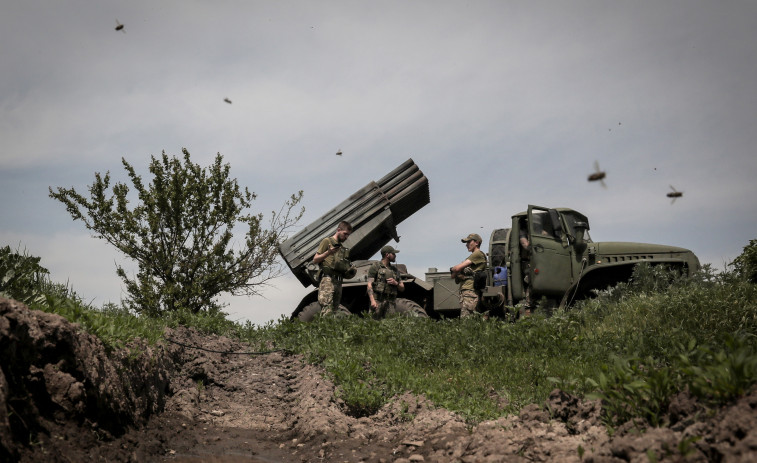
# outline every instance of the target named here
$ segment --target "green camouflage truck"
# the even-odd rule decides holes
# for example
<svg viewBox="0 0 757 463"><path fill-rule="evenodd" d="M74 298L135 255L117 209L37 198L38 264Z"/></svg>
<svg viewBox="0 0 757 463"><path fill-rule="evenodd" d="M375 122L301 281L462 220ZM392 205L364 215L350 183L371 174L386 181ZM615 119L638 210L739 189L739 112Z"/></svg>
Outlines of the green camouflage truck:
<svg viewBox="0 0 757 463"><path fill-rule="evenodd" d="M488 243L488 266L481 278L481 303L494 313L507 313L503 308L524 302L525 290L524 275L529 275L531 300L535 302L545 299L550 306L566 305L591 295L594 290L605 288L629 279L635 265L641 262L667 265L688 273L699 269L699 260L690 250L672 246L624 242L593 242L589 234L589 219L573 209L529 206L527 210L511 216L511 227L493 230ZM343 281L342 311L360 315L368 310L369 302L366 292L368 269L373 261L369 259L391 240L400 241L396 226L430 202L428 180L411 158L377 181L371 182L280 245L279 251L292 272L304 286L313 288L294 309L291 317L309 322L319 311L316 278L318 267L312 260L320 240L333 234L340 220L348 220L353 226L353 232L344 245L350 249L350 255L357 270L355 276ZM397 301L397 311L418 316L445 317L459 316L457 285L447 272L429 268L423 279L407 273L406 265L398 264L405 287ZM519 243L521 232L527 237L531 246L525 251Z"/></svg>
<svg viewBox="0 0 757 463"><path fill-rule="evenodd" d="M594 291L610 287L630 279L635 265L644 262L654 265L664 265L687 274L699 270L700 264L695 254L687 249L673 246L631 242L593 242L589 234L589 219L580 212L567 208L551 208L529 205L527 210L511 216L511 227L494 230L491 234L488 247L488 264L486 286L482 291L483 304L495 310L505 304L512 307L524 300L526 288L524 277L528 276L531 298L534 303L544 299L552 306L566 306L577 300L591 296ZM525 250L519 241L522 234L527 238L529 247Z"/></svg>

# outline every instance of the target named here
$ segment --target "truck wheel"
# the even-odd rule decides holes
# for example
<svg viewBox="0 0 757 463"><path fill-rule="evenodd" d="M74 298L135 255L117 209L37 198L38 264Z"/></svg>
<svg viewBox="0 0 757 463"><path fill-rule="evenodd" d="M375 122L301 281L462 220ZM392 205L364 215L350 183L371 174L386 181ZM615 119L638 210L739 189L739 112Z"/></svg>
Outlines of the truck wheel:
<svg viewBox="0 0 757 463"><path fill-rule="evenodd" d="M321 305L316 301L305 306L301 312L297 316L299 320L305 322L309 322L313 320L317 314L321 313ZM349 311L344 305L340 305L338 310L334 314L338 316L343 316L352 315Z"/></svg>
<svg viewBox="0 0 757 463"><path fill-rule="evenodd" d="M420 305L413 301L408 299L402 298L398 298L396 301L396 313L408 315L409 316L426 318L429 316L425 311Z"/></svg>
<svg viewBox="0 0 757 463"><path fill-rule="evenodd" d="M312 321L316 314L320 312L321 308L320 304L316 301L307 305L303 309L297 316L299 320L304 322L308 322Z"/></svg>

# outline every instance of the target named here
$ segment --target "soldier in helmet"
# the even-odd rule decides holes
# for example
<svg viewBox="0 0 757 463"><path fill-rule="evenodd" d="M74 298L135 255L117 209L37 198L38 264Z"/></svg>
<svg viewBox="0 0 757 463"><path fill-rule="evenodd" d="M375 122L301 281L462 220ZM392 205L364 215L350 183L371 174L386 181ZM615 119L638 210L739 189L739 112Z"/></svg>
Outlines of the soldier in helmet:
<svg viewBox="0 0 757 463"><path fill-rule="evenodd" d="M354 274L355 269L351 264L349 258L349 249L342 245L352 233L352 225L346 221L340 222L334 235L323 239L320 244L312 261L321 267L321 276L318 291L318 301L321 307L321 314L324 315L339 311L342 292L342 282L344 278Z"/></svg>
<svg viewBox="0 0 757 463"><path fill-rule="evenodd" d="M461 312L461 317L467 317L477 312L480 295L475 289L474 284L474 277L476 273L485 270L486 266L486 256L480 248L483 239L477 234L473 233L460 240L466 244L467 251L471 253L464 261L450 268L451 275L459 285L459 292Z"/></svg>
<svg viewBox="0 0 757 463"><path fill-rule="evenodd" d="M396 300L398 293L404 291L404 284L401 280L399 271L394 263L396 260L396 255L400 251L390 246L384 246L381 250L381 261L373 263L368 272L368 279L367 292L370 302L370 309L374 318L382 318L396 311Z"/></svg>

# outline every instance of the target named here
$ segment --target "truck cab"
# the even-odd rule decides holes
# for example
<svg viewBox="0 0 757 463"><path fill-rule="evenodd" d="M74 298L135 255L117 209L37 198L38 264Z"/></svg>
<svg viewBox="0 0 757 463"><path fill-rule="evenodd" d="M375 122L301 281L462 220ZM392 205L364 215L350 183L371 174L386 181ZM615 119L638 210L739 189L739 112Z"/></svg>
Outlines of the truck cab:
<svg viewBox="0 0 757 463"><path fill-rule="evenodd" d="M566 306L576 300L590 296L594 290L603 289L629 279L636 264L646 261L652 265L666 265L687 273L697 271L700 266L699 261L691 250L672 246L626 242L594 242L589 235L589 219L576 210L565 208L551 208L529 205L527 210L511 216L511 228L495 230L491 235L489 251L492 284L484 293L484 299L502 293L507 305L514 305L524 300L529 285L531 299L534 303L545 297L552 306ZM507 272L507 288L492 287L498 270ZM521 243L521 237L529 241L526 249Z"/></svg>

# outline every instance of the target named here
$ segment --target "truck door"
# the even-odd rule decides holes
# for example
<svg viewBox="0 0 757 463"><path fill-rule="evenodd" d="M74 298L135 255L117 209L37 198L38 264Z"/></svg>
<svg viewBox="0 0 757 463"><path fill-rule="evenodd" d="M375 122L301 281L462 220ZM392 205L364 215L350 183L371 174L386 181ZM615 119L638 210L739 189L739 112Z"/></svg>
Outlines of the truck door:
<svg viewBox="0 0 757 463"><path fill-rule="evenodd" d="M562 238L562 228L557 211L529 205L528 210L528 218L529 240L531 248L530 276L532 296L536 302L542 295L550 297L561 296L571 284L571 265L570 248Z"/></svg>

